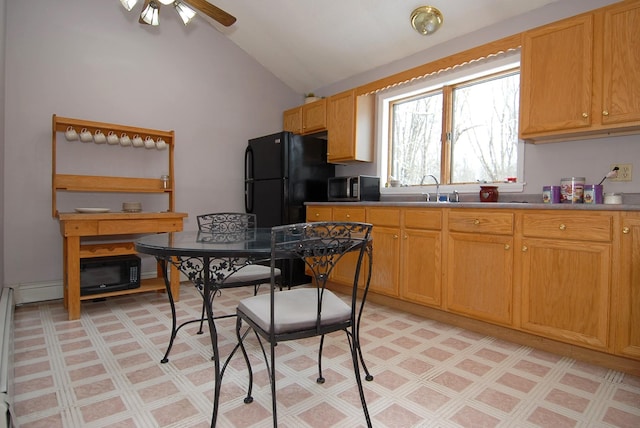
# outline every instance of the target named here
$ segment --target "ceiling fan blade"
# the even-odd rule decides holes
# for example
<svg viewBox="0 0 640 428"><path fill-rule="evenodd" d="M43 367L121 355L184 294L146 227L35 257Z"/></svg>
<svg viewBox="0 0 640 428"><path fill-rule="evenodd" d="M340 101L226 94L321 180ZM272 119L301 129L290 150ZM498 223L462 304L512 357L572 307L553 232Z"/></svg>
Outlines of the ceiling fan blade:
<svg viewBox="0 0 640 428"><path fill-rule="evenodd" d="M223 10L213 5L205 0L182 0L187 4L207 15L224 26L228 27L229 26L236 22L236 18Z"/></svg>

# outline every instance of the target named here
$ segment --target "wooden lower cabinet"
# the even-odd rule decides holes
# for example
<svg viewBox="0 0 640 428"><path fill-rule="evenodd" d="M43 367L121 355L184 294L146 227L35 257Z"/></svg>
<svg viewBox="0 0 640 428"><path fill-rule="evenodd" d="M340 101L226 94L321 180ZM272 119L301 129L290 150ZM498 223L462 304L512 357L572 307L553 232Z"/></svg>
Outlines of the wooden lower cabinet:
<svg viewBox="0 0 640 428"><path fill-rule="evenodd" d="M615 350L618 354L640 359L640 213L626 213L622 215L621 233L621 240L622 254L619 284L614 289L615 320L617 318Z"/></svg>
<svg viewBox="0 0 640 428"><path fill-rule="evenodd" d="M611 270L611 245L604 243L592 243L587 246L581 245L577 242L542 239L524 239L522 246L522 329L553 338L602 350L608 348Z"/></svg>
<svg viewBox="0 0 640 428"><path fill-rule="evenodd" d="M399 293L400 251L400 210L396 208L384 208L367 208L366 213L366 222L373 224L373 229L372 233L373 241L373 269L370 287L370 291L389 296L397 297Z"/></svg>
<svg viewBox="0 0 640 428"><path fill-rule="evenodd" d="M435 307L442 307L442 209L414 209L408 208L401 211L403 217L401 235L400 268L400 295L402 299Z"/></svg>
<svg viewBox="0 0 640 428"><path fill-rule="evenodd" d="M373 224L374 269L370 291L384 301L397 303L398 307L415 308L417 313L441 314L506 329L512 334L528 338L523 343L568 355L638 374L640 356L640 213L597 210L454 208L449 205L443 208L363 205L328 205L332 210L332 219L340 221L365 221ZM348 261L337 267L332 279L337 285L350 285L355 260Z"/></svg>
<svg viewBox="0 0 640 428"><path fill-rule="evenodd" d="M566 342L601 350L609 349L612 271L612 232L614 221L612 214L587 214L545 213L540 212L523 215L522 270L521 329Z"/></svg>
<svg viewBox="0 0 640 428"><path fill-rule="evenodd" d="M512 317L513 299L513 237L499 235L451 232L448 236L447 273L447 309L453 312L460 313L491 322L502 324L510 326L513 321Z"/></svg>
<svg viewBox="0 0 640 428"><path fill-rule="evenodd" d="M514 262L513 253L514 213L501 211L456 209L449 212L448 221L446 272L447 301L446 308L450 311L467 315L490 322L511 326L513 322L513 268Z"/></svg>
<svg viewBox="0 0 640 428"><path fill-rule="evenodd" d="M357 262L358 254L355 252L344 255L335 267L332 274L331 279L337 282L348 285L352 285L355 272L355 267ZM365 222L365 209L362 207L338 206L334 206L333 211L333 221L352 222ZM374 255L375 253L375 246L374 248Z"/></svg>

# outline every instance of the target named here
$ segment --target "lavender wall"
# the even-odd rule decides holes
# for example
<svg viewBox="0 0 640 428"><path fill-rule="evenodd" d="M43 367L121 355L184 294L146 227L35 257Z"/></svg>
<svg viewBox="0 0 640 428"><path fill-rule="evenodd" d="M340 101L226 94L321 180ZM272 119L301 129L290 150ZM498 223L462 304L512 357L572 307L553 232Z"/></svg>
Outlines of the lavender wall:
<svg viewBox="0 0 640 428"><path fill-rule="evenodd" d="M174 129L176 134L175 167L177 199L176 210L189 213L185 228L196 228L195 215L206 211L243 210L243 157L248 138L278 131L282 125L282 111L298 103L300 96L282 83L202 18L197 18L189 27L184 27L176 14L168 7L161 9L161 25L157 28L139 25L135 12L128 13L117 0L85 1L9 0L7 5L4 155L4 281L6 285L60 284L62 276L62 241L57 220L51 217L51 118L54 113L61 116L167 130ZM113 150L95 151L103 164L116 166L124 152L116 146ZM82 164L84 156L91 156L85 148L75 153L77 163Z"/></svg>

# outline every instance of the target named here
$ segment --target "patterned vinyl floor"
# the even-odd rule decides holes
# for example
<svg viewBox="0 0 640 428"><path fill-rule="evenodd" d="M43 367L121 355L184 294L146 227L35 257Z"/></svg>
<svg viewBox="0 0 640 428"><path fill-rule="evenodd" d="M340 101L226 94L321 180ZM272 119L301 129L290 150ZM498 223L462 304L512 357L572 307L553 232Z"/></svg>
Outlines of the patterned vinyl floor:
<svg viewBox="0 0 640 428"><path fill-rule="evenodd" d="M365 358L375 380L365 383L365 392L374 427L640 427L640 378L492 338L373 304L367 304L362 331ZM83 303L81 320L69 321L60 301L20 306L15 313L13 413L20 428L44 427L208 427L211 419L213 375L209 334L198 335L196 323L182 329L167 364L160 364L168 339L169 309L165 294L148 293ZM277 346L279 427L362 427L364 423L344 334L332 334L325 343L323 364L326 383L316 384L317 339L282 343ZM247 376L242 357L235 356L224 377L218 427L272 427L270 388L255 338L247 341L256 374L252 404L243 404ZM192 286L183 283L178 310L179 320L198 318L202 301ZM237 300L251 294L250 288L224 291L214 304L219 313L234 312ZM221 352L226 355L235 343L233 319L219 321Z"/></svg>

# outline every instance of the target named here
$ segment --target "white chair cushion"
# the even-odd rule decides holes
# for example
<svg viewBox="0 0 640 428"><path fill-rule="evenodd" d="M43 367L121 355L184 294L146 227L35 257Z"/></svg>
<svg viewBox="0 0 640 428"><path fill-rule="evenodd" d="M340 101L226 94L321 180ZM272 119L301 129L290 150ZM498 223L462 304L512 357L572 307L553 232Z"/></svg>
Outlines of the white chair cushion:
<svg viewBox="0 0 640 428"><path fill-rule="evenodd" d="M274 315L275 333L279 334L314 328L316 324L317 304L318 300L316 288L300 288L296 289L276 292L274 296ZM241 300L238 306L238 310L244 313L265 331L269 331L270 317L270 294L266 293ZM330 291L324 290L321 320L321 325L334 324L350 320L352 308Z"/></svg>
<svg viewBox="0 0 640 428"><path fill-rule="evenodd" d="M271 270L269 266L257 265L248 265L233 273L227 271L224 276L231 275L226 279L225 284L230 284L246 282L251 282L262 279L266 282L270 282ZM277 277L281 274L280 269L276 268L274 272Z"/></svg>

